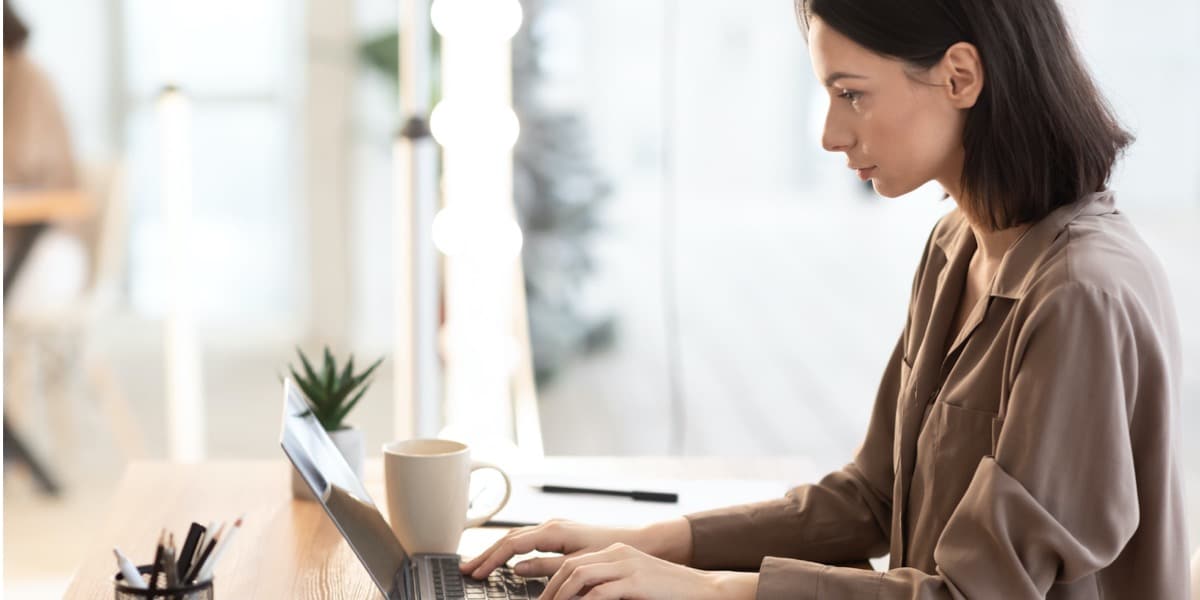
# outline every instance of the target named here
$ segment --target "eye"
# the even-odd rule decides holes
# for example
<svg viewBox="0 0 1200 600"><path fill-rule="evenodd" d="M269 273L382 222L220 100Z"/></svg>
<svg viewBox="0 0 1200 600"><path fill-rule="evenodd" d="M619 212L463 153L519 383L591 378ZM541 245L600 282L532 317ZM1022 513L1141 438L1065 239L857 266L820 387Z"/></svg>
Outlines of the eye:
<svg viewBox="0 0 1200 600"><path fill-rule="evenodd" d="M843 90L837 94L838 97L845 99L853 103L857 102L861 98L863 94L859 92L848 90Z"/></svg>

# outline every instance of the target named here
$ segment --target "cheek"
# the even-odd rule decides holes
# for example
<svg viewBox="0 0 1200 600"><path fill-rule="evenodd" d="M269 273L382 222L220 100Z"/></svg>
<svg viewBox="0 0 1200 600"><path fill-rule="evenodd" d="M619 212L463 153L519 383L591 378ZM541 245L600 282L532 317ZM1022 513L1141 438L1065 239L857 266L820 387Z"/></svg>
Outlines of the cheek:
<svg viewBox="0 0 1200 600"><path fill-rule="evenodd" d="M948 149L955 143L952 128L948 126L947 119L925 104L913 101L887 103L864 117L864 149L880 167L875 183L878 192L884 196L899 195L913 190L936 177L948 154Z"/></svg>

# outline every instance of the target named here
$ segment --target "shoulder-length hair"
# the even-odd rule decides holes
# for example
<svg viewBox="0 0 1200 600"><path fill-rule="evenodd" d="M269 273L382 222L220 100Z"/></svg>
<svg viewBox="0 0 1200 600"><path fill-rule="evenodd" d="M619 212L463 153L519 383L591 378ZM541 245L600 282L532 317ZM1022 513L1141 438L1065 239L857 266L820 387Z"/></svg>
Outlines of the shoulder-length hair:
<svg viewBox="0 0 1200 600"><path fill-rule="evenodd" d="M795 0L796 11L806 37L812 15L866 49L925 71L940 61L951 44L966 42L977 47L985 74L984 86L976 104L968 112L963 137L965 156L959 207L972 222L998 230L1037 221L1056 208L1090 193L1104 190L1117 159L1134 138L1120 123L1085 67L1056 0Z"/></svg>
<svg viewBox="0 0 1200 600"><path fill-rule="evenodd" d="M13 51L23 48L29 35L28 28L11 7L8 0L4 0L3 5L3 49L6 51Z"/></svg>

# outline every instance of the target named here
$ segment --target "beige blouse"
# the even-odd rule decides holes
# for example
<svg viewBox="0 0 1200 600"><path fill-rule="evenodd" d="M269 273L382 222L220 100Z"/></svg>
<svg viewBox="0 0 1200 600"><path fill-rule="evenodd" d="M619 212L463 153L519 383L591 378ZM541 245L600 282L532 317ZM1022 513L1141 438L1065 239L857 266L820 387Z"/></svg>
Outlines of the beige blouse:
<svg viewBox="0 0 1200 600"><path fill-rule="evenodd" d="M782 499L689 515L694 541L692 566L709 569L760 569L760 599L1020 599L1186 599L1188 582L1186 529L1178 447L1182 358L1176 314L1163 268L1106 191L1060 208L1030 228L1006 253L990 289L970 313L962 333L942 355L976 241L962 213L953 210L934 227L915 277L907 323L884 372L864 442L851 463L814 484L796 487ZM886 554L890 553L890 570L881 573L845 566Z"/></svg>
<svg viewBox="0 0 1200 600"><path fill-rule="evenodd" d="M3 117L4 121L3 152L4 185L23 188L63 188L77 185L77 175L65 118L60 109L57 96L49 79L27 56L23 50L4 52L4 66Z"/></svg>

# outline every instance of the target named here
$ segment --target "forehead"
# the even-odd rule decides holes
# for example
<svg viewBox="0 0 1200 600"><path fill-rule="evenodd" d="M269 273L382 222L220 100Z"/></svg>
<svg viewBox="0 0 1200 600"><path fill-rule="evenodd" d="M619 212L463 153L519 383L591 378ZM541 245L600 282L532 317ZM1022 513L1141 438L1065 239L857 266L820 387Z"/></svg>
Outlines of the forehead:
<svg viewBox="0 0 1200 600"><path fill-rule="evenodd" d="M837 73L851 73L874 78L893 70L900 70L898 61L891 60L867 49L824 23L819 17L811 16L809 20L809 51L814 71L819 81L823 83L831 75Z"/></svg>

